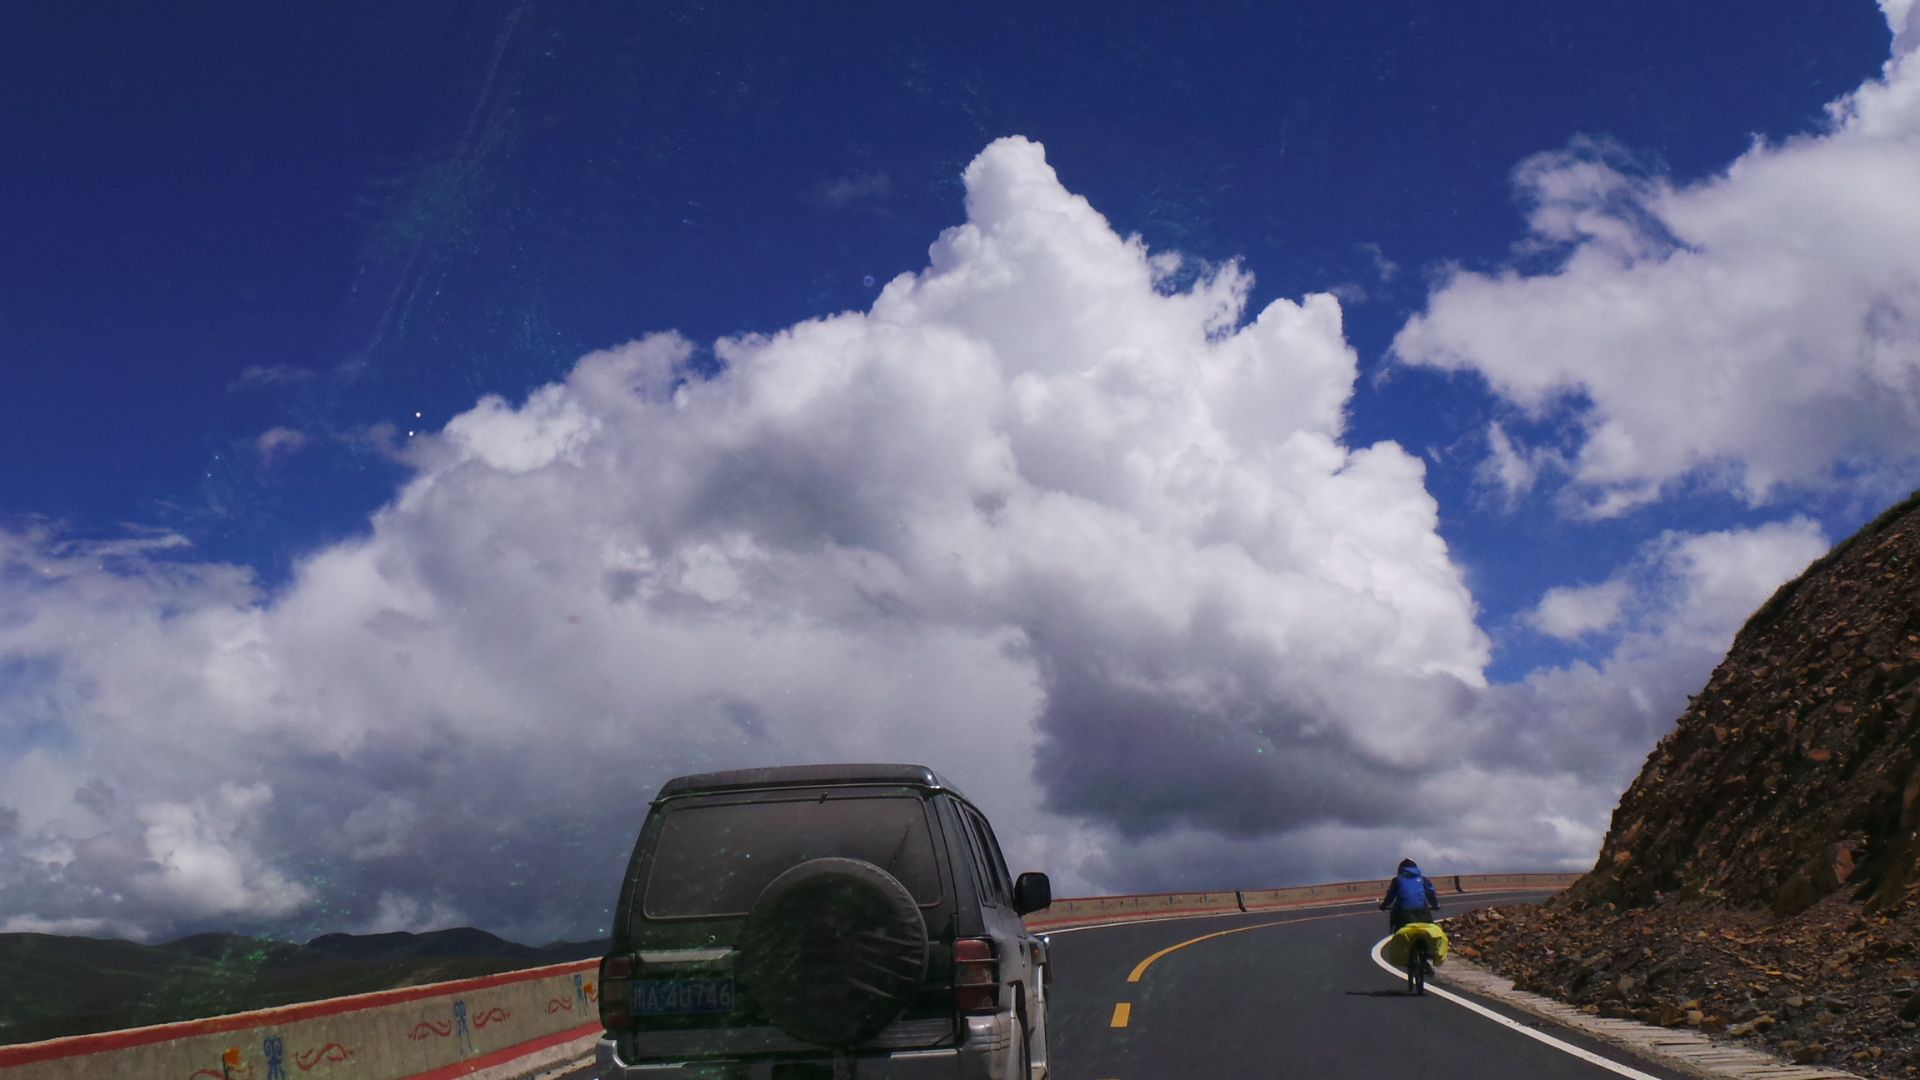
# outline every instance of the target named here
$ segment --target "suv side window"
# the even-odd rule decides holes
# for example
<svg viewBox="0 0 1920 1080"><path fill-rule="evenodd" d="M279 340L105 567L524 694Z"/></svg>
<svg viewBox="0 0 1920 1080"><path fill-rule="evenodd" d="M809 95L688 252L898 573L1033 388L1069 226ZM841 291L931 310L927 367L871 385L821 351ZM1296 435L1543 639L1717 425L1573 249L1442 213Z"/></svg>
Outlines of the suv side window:
<svg viewBox="0 0 1920 1080"><path fill-rule="evenodd" d="M976 829L966 806L956 799L945 801L958 827L958 836L967 854L976 897L982 903L995 903L993 877L981 848Z"/></svg>
<svg viewBox="0 0 1920 1080"><path fill-rule="evenodd" d="M989 892L989 901L1002 906L1011 905L1012 887L1008 872L991 829L982 816L971 807L964 807L963 813L968 823L978 862L983 864L982 880Z"/></svg>

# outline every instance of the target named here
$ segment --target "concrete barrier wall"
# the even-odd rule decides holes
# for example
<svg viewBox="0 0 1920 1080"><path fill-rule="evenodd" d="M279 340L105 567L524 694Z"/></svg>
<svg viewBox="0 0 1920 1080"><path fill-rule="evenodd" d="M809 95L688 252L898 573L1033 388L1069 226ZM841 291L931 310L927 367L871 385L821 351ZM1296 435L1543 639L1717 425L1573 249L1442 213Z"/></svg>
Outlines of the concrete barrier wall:
<svg viewBox="0 0 1920 1080"><path fill-rule="evenodd" d="M1567 887L1584 875L1580 873L1536 873L1534 874L1474 875L1462 876L1459 880L1465 884L1459 891L1470 892L1483 892L1507 889L1561 889ZM1443 883L1440 879L1435 879L1437 886Z"/></svg>
<svg viewBox="0 0 1920 1080"><path fill-rule="evenodd" d="M595 961L586 961L200 1020L0 1047L0 1070L10 1080L78 1080L83 1077L138 1077L159 1080L292 1080L297 1077L354 1077L369 1080L438 1079L462 1076L599 1030Z"/></svg>
<svg viewBox="0 0 1920 1080"><path fill-rule="evenodd" d="M1047 910L1026 917L1029 929L1044 930L1161 918L1272 910L1332 903L1378 903L1390 879L1382 879L1232 892L1155 894L1056 900ZM1582 876L1578 872L1492 875L1439 875L1430 877L1443 898L1449 894L1514 890L1558 891Z"/></svg>
<svg viewBox="0 0 1920 1080"><path fill-rule="evenodd" d="M598 1032L596 961L581 961L485 977L361 995L200 1020L0 1047L0 1066L9 1080L78 1080L85 1077L137 1077L158 1080L293 1080L308 1077L352 1077L367 1080L448 1080ZM1385 890L1387 879L1282 888L1062 899L1026 920L1035 930L1339 903L1376 903ZM1432 879L1443 894L1565 888L1579 874L1441 875Z"/></svg>
<svg viewBox="0 0 1920 1080"><path fill-rule="evenodd" d="M1028 926L1131 920L1141 918L1217 912L1234 912L1240 910L1238 894L1232 891L1201 893L1172 893L1056 900L1052 906L1027 918Z"/></svg>
<svg viewBox="0 0 1920 1080"><path fill-rule="evenodd" d="M1388 883L1387 879L1370 879L1359 881L1265 890L1252 890L1245 893L1249 911L1323 903L1360 902L1378 902Z"/></svg>

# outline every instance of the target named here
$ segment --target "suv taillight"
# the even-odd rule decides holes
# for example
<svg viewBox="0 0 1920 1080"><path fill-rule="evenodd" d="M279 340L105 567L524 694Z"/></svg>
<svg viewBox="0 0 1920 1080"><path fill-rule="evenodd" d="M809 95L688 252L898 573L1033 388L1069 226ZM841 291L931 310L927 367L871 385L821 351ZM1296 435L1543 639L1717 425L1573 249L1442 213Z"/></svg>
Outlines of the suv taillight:
<svg viewBox="0 0 1920 1080"><path fill-rule="evenodd" d="M606 1031L617 1034L631 1026L631 984L634 968L634 958L630 953L605 956L600 963L599 980L600 985L599 1008L601 1024Z"/></svg>
<svg viewBox="0 0 1920 1080"><path fill-rule="evenodd" d="M993 941L985 938L963 938L955 941L953 952L955 1009L961 1013L988 1013L997 1011L1000 979Z"/></svg>

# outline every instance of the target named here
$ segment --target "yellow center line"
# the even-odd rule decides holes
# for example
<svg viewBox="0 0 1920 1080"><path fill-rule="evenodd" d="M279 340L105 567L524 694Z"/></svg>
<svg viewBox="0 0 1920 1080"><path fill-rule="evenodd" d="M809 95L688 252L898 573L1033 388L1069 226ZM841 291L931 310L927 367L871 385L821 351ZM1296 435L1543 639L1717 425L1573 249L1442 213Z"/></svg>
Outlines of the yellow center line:
<svg viewBox="0 0 1920 1080"><path fill-rule="evenodd" d="M1340 918L1345 918L1373 914L1369 910L1306 917L1256 924L1202 935L1164 948L1145 958L1133 969L1127 978L1127 983L1138 983L1151 964L1169 954L1194 944L1229 935L1260 929ZM1119 1019L1120 1014L1116 1011L1116 1023L1112 1026L1125 1026Z"/></svg>
<svg viewBox="0 0 1920 1080"><path fill-rule="evenodd" d="M1130 1018L1130 1003L1121 1002L1115 1006L1110 1026L1114 1028L1123 1028L1127 1026Z"/></svg>

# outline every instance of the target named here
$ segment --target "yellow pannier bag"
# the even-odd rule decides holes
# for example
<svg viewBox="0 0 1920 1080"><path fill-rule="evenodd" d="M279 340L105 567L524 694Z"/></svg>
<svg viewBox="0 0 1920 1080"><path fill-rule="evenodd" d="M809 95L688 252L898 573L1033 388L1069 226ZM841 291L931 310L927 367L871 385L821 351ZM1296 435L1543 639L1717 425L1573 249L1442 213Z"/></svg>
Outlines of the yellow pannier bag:
<svg viewBox="0 0 1920 1080"><path fill-rule="evenodd" d="M1448 955L1449 945L1446 934L1441 927L1433 923L1410 923L1394 933L1385 946L1383 954L1389 963L1404 968L1407 963L1414 941L1422 936L1429 941L1431 961L1437 966L1443 963Z"/></svg>

